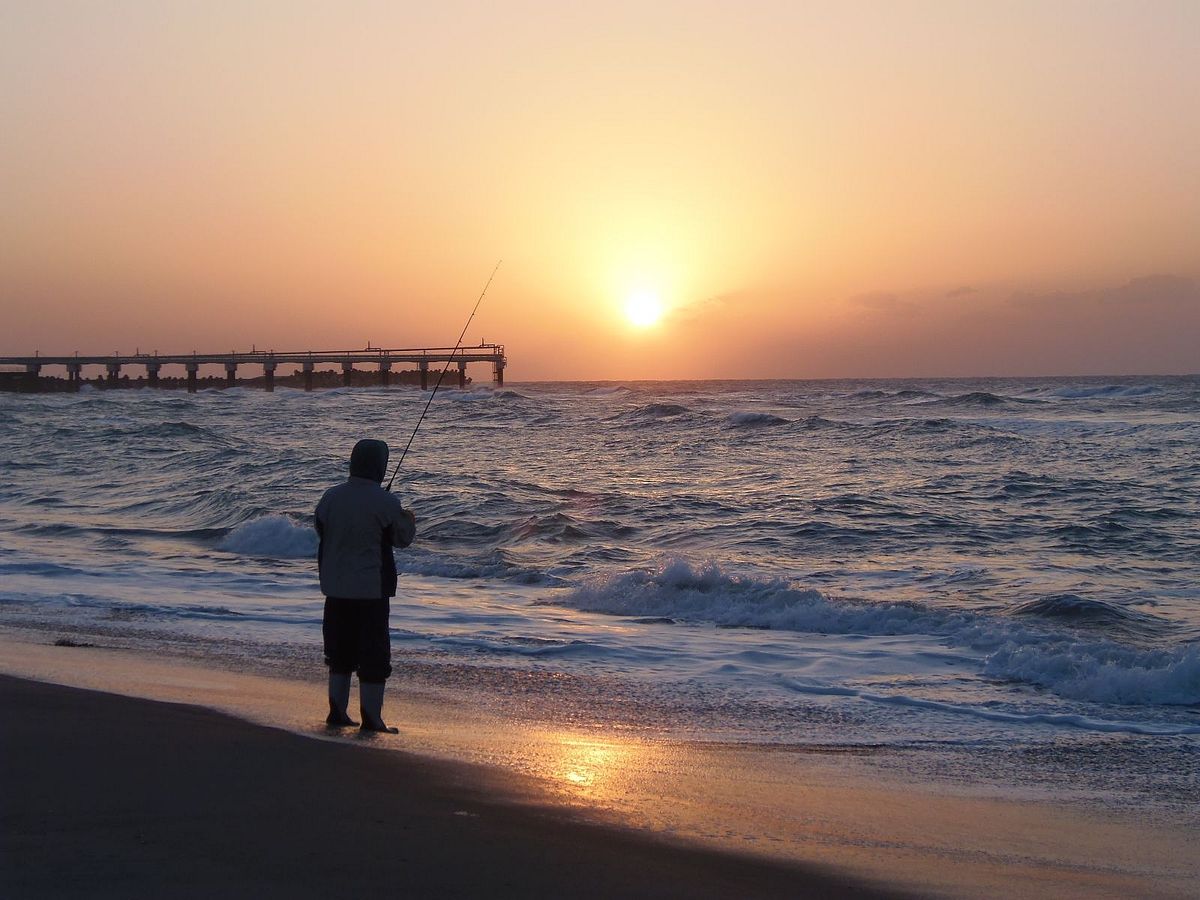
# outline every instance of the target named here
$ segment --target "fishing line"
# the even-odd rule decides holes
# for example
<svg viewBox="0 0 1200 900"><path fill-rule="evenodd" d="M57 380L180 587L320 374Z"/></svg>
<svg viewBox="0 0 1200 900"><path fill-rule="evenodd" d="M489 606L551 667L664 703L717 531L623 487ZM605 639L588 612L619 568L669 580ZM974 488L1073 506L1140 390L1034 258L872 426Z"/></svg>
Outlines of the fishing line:
<svg viewBox="0 0 1200 900"><path fill-rule="evenodd" d="M502 261L499 259L480 294L451 354L439 375L432 392L397 463L386 488L389 491L409 449L426 416L447 371L459 349L467 331Z"/></svg>

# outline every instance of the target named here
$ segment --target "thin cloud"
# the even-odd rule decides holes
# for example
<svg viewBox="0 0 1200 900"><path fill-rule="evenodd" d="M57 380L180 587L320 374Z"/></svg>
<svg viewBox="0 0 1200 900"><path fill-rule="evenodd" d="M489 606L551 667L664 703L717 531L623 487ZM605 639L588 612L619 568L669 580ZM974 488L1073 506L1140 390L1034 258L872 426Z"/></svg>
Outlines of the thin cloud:
<svg viewBox="0 0 1200 900"><path fill-rule="evenodd" d="M916 305L911 301L904 299L893 293L885 292L872 292L849 298L848 302L852 305L861 308L879 312L891 312L910 311L916 309Z"/></svg>
<svg viewBox="0 0 1200 900"><path fill-rule="evenodd" d="M1162 274L1137 277L1115 287L1069 292L1062 291L1041 293L1027 292L1014 293L1008 301L1011 305L1024 309L1055 309L1061 311L1101 310L1106 308L1125 309L1136 307L1190 307L1200 303L1200 286L1192 279L1181 276Z"/></svg>
<svg viewBox="0 0 1200 900"><path fill-rule="evenodd" d="M697 323L724 310L734 304L746 295L739 292L729 292L708 297L674 307L667 316L672 323L683 325L689 325Z"/></svg>

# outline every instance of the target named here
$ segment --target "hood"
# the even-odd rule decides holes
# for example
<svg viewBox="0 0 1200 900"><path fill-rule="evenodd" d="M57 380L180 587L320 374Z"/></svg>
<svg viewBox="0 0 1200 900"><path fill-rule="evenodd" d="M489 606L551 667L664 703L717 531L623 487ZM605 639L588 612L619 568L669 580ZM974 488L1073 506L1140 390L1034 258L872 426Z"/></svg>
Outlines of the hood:
<svg viewBox="0 0 1200 900"><path fill-rule="evenodd" d="M389 454L389 448L385 441L371 439L364 439L358 441L353 449L350 460L350 476L368 479L380 484L386 476Z"/></svg>

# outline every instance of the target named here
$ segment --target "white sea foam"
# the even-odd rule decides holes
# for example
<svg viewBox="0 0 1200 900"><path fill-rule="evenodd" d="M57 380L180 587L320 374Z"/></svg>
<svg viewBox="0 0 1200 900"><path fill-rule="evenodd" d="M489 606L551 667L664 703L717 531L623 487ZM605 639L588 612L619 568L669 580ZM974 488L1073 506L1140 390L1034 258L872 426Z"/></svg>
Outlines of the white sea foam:
<svg viewBox="0 0 1200 900"><path fill-rule="evenodd" d="M984 671L988 675L1039 685L1068 698L1133 705L1200 705L1200 646L1194 644L1162 650L1131 647L1111 642L1075 642L1064 640L1035 644L1014 642L1007 644L989 656Z"/></svg>
<svg viewBox="0 0 1200 900"><path fill-rule="evenodd" d="M290 517L279 515L272 515L249 520L237 526L221 540L217 549L248 556L279 558L316 558L318 540L313 528L300 526Z"/></svg>
<svg viewBox="0 0 1200 900"><path fill-rule="evenodd" d="M651 571L635 570L587 581L560 602L583 611L642 617L664 617L685 621L705 622L732 627L753 627L827 634L882 634L943 633L951 619L964 617L907 603L861 603L831 600L818 590L795 588L783 579L762 579L726 573L717 562L708 562L695 567L687 560L673 559Z"/></svg>
<svg viewBox="0 0 1200 900"><path fill-rule="evenodd" d="M589 581L555 602L584 611L639 617L662 617L677 621L833 635L929 635L979 654L980 675L1037 685L1071 699L1130 705L1200 705L1200 649L1194 644L1162 649L1132 647L1112 641L1090 639L1052 623L1039 627L989 613L940 609L913 603L882 603L835 599L815 590L798 588L781 579L762 579L728 574L714 562L695 567L683 560L670 560L654 571L633 571Z"/></svg>

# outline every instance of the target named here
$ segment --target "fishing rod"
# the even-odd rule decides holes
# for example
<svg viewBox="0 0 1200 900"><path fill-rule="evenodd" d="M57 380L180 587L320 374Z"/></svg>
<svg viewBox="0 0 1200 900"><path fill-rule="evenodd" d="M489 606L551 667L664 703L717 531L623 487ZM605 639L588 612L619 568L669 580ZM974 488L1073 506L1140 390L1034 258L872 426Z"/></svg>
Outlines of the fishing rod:
<svg viewBox="0 0 1200 900"><path fill-rule="evenodd" d="M439 375L432 392L415 426L388 482L386 490L391 491L392 485L405 457L415 438L449 367L459 349L467 331L502 261L498 260L483 288L450 356Z"/></svg>

